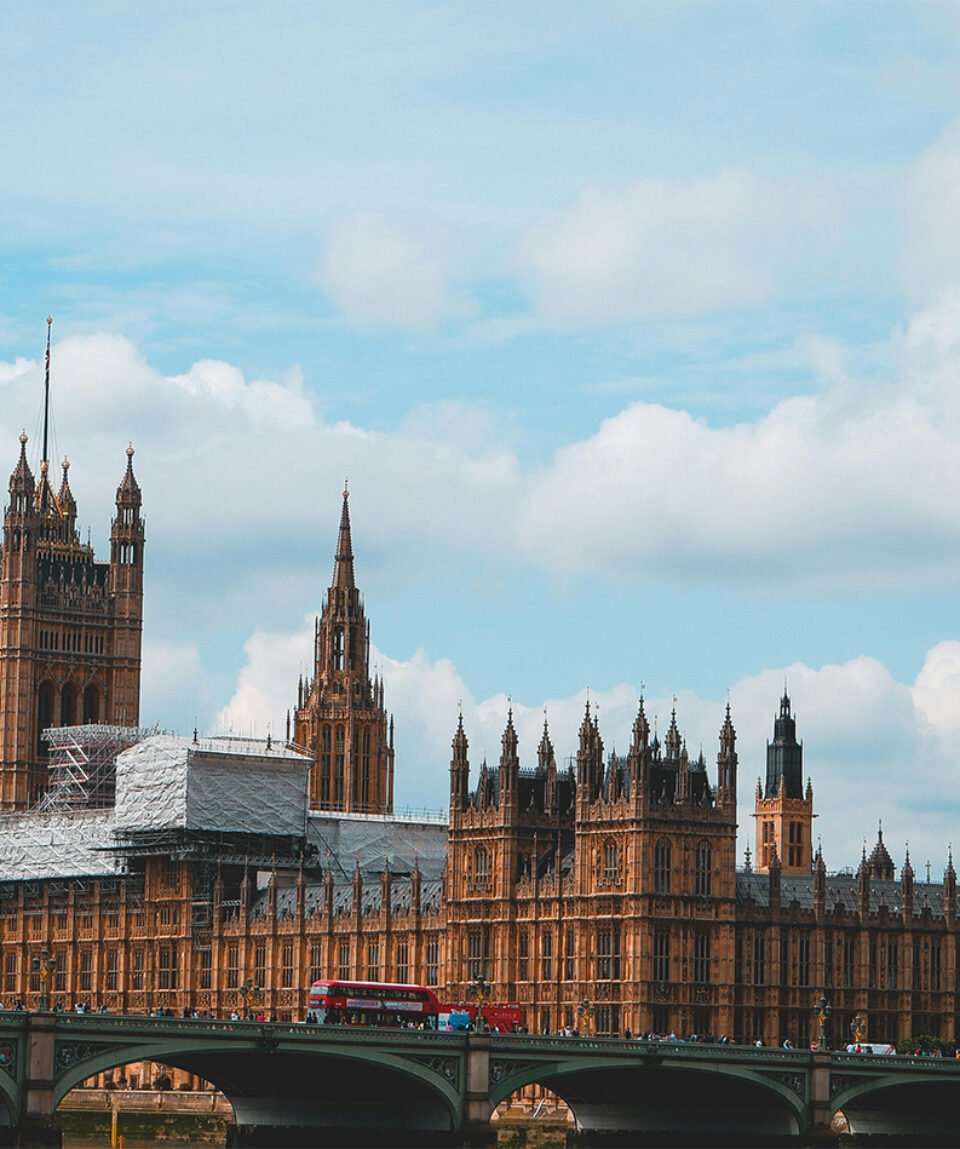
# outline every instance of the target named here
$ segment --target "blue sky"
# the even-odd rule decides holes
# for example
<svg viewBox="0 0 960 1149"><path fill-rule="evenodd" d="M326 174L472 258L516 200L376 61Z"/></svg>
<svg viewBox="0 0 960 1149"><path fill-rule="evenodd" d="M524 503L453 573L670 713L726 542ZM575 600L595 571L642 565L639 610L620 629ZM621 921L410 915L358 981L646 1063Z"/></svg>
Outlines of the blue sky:
<svg viewBox="0 0 960 1149"><path fill-rule="evenodd" d="M175 728L275 729L294 692L330 567L343 475L350 474L358 568L398 727L398 801L442 806L448 745L461 696L476 755L496 753L508 694L515 700L528 759L547 703L561 754L569 753L587 687L600 702L606 744L623 746L640 682L661 714L677 699L681 727L711 755L728 689L741 736L746 842L750 794L785 673L799 712L830 865L851 864L882 814L890 842L908 838L940 864L960 813L953 800L960 758L960 403L960 234L955 223L960 164L960 16L951 4L395 4L44 5L0 13L0 432L13 465L20 426L36 430L45 315L54 314L56 447L71 456L73 489L101 551L127 439L134 439L149 529L144 718Z"/></svg>

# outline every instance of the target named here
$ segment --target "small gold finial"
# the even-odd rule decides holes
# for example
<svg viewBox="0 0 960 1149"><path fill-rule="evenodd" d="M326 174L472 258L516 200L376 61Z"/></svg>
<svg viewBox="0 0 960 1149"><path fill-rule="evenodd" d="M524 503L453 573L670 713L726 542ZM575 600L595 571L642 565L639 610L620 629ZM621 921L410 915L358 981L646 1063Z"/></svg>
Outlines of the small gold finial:
<svg viewBox="0 0 960 1149"><path fill-rule="evenodd" d="M46 459L41 462L41 474L46 475L48 468L48 463Z"/></svg>
<svg viewBox="0 0 960 1149"><path fill-rule="evenodd" d="M349 493L348 478L345 478L343 495L344 499L348 499Z"/></svg>
<svg viewBox="0 0 960 1149"><path fill-rule="evenodd" d="M46 322L47 322L48 328L53 325L52 324L53 320L52 316L48 315Z"/></svg>
<svg viewBox="0 0 960 1149"><path fill-rule="evenodd" d="M19 436L19 440L22 445L27 444L28 438L27 434L24 428Z"/></svg>
<svg viewBox="0 0 960 1149"><path fill-rule="evenodd" d="M67 472L69 470L70 464L68 457L64 456L62 463L63 472Z"/></svg>
<svg viewBox="0 0 960 1149"><path fill-rule="evenodd" d="M134 455L135 451L133 447L132 442L129 442L126 452L128 459L132 459L133 455Z"/></svg>

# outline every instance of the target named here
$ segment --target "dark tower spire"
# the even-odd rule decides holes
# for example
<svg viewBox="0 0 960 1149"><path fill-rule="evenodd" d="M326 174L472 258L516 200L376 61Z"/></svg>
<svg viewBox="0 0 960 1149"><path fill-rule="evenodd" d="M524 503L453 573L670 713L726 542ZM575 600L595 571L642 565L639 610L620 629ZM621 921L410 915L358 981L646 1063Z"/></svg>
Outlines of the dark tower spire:
<svg viewBox="0 0 960 1149"><path fill-rule="evenodd" d="M781 700L779 716L775 719L774 740L767 743L767 768L765 798L773 798L779 794L782 782L784 790L784 797L800 799L804 797L802 774L802 745L796 739L796 723L791 711L790 699L785 690Z"/></svg>
<svg viewBox="0 0 960 1149"><path fill-rule="evenodd" d="M340 589L351 590L355 589L354 563L349 512L349 488L345 479L342 508L332 584L333 589Z"/></svg>

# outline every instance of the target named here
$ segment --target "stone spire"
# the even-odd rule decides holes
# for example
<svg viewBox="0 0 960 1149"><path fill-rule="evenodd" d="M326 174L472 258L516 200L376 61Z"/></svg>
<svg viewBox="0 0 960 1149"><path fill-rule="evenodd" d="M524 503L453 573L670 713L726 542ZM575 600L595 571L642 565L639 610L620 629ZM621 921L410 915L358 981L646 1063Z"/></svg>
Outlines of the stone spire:
<svg viewBox="0 0 960 1149"><path fill-rule="evenodd" d="M334 589L355 590L354 558L353 554L349 510L349 491L347 483L345 482L337 548L332 583Z"/></svg>

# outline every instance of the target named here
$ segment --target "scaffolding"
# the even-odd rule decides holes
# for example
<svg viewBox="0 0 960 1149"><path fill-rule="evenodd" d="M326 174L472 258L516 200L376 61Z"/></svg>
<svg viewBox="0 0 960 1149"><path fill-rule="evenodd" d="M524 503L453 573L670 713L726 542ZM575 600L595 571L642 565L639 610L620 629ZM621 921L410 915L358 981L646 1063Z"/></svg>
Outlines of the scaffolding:
<svg viewBox="0 0 960 1149"><path fill-rule="evenodd" d="M46 729L42 736L49 750L49 788L36 807L37 811L55 811L105 809L114 807L116 790L116 759L121 752L157 733L156 729L91 724Z"/></svg>

